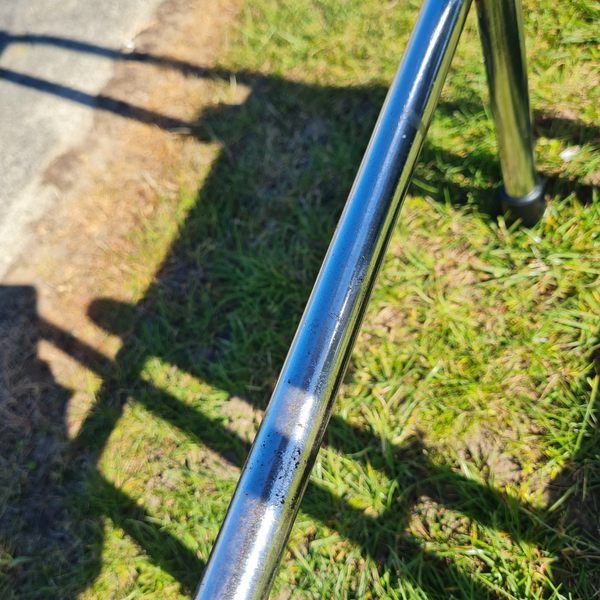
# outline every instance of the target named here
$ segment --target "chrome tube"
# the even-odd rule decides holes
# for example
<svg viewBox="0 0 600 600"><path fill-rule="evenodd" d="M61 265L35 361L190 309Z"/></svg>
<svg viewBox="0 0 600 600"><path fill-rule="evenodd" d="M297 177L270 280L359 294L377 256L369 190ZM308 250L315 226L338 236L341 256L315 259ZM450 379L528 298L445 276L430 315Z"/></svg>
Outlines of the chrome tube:
<svg viewBox="0 0 600 600"><path fill-rule="evenodd" d="M476 0L480 33L489 87L492 112L495 123L503 180L502 198L506 208L529 222L537 220L543 212L542 188L535 169L532 136L527 74L525 43L521 0Z"/></svg>
<svg viewBox="0 0 600 600"><path fill-rule="evenodd" d="M267 598L324 433L370 294L410 180L472 0L425 0L384 105L281 373L195 596L195 600L258 600Z"/></svg>

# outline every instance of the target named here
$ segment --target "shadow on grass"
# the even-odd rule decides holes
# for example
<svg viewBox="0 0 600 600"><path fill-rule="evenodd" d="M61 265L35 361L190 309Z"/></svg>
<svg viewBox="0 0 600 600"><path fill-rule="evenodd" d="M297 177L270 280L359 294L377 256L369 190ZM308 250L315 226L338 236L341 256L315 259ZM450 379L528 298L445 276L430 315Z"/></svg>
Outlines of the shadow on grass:
<svg viewBox="0 0 600 600"><path fill-rule="evenodd" d="M194 590L205 563L183 543L156 524L145 510L97 472L98 461L127 404L133 401L222 456L228 462L241 467L250 447L246 441L223 430L221 423L142 379L147 360L154 356L232 395L245 395L257 408L265 408L386 93L383 88L323 88L239 72L236 78L253 89L244 105L211 108L192 129L201 140L218 141L224 147L145 298L133 306L99 298L90 304L89 316L109 332L123 336L123 345L114 364L73 337L40 320L35 313L35 296L31 288L3 289L6 294L26 298L27 310L15 308L9 320L17 335L14 353L29 348L31 383L39 388L38 404L45 406L40 422L16 424L10 452L22 462L39 455L48 465L32 466L28 486L15 489L5 505L20 519L19 530L3 515L5 544L11 554L18 597L74 597L96 578L102 566L103 518L108 517L135 541L153 563L181 583L186 594ZM301 509L356 544L376 565L393 564L398 577L409 576L432 598L447 598L449 589L461 598L487 598L495 595L471 574L426 549L407 533L410 509L423 494L495 530L510 529L512 538L550 550L558 546L556 534L543 528L510 499L451 470L430 463L418 439L405 447L369 455L373 466L397 481L399 498L381 516L370 516L315 482L310 483ZM58 386L35 355L36 340L44 338L99 374L104 381L95 406L73 441L67 442L63 412L70 392ZM490 206L490 187L473 182L449 183L442 170L429 169L426 183L437 200L469 201L481 207ZM348 455L381 443L369 432L352 430L341 418L333 416L326 438L331 446ZM488 183L500 177L493 156L460 157L446 152L441 159L446 168L472 168ZM438 155L429 143L422 154L426 164ZM32 510L22 511L13 503L33 499ZM230 73L202 70L202 76L228 77ZM57 448L51 453L36 450L45 444ZM33 560L31 570L17 558ZM452 112L456 107L443 104L439 110ZM138 118L133 110L125 116Z"/></svg>

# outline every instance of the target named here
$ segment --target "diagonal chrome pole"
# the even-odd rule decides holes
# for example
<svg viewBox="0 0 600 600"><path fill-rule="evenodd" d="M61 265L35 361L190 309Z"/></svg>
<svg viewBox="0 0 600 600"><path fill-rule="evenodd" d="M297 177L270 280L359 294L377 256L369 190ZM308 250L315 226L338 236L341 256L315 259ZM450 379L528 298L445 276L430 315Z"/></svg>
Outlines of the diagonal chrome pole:
<svg viewBox="0 0 600 600"><path fill-rule="evenodd" d="M242 473L194 600L263 600L267 598L315 459L374 283L461 33L472 0L425 0L394 80L388 94L354 184L256 438Z"/></svg>
<svg viewBox="0 0 600 600"><path fill-rule="evenodd" d="M510 212L512 218L521 218L525 226L532 226L542 217L545 207L542 185L535 171L527 75L524 32L521 0L476 0L480 32L489 86L492 112L495 123L503 180L501 195L504 210Z"/></svg>

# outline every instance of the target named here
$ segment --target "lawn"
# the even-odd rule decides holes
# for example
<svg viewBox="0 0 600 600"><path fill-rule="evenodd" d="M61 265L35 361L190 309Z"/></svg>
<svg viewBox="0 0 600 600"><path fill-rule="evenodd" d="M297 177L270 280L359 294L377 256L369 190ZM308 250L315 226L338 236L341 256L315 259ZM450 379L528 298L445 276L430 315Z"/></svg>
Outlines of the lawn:
<svg viewBox="0 0 600 600"><path fill-rule="evenodd" d="M547 214L532 230L507 225L496 212L500 174L474 9L467 23L381 273L275 583L272 598L401 599L592 599L600 591L600 435L597 424L600 344L600 36L600 4L592 0L525 0L524 6L537 165L546 184ZM60 477L69 542L29 548L12 544L10 528L1 537L0 586L5 598L187 598L194 592L261 416L274 385L421 3L416 1L336 0L246 0L224 42L217 66L207 76L223 98L195 113L193 133L216 157L198 171L198 184L157 199L161 207L130 240L131 248L119 259L131 264L160 262L160 268L147 286L131 275L131 303L98 297L90 303L89 318L123 341L115 361L89 361L91 410L66 453ZM22 444L1 477L38 468ZM19 485L7 485L0 508L23 502ZM576 152L568 162L559 155L569 147Z"/></svg>

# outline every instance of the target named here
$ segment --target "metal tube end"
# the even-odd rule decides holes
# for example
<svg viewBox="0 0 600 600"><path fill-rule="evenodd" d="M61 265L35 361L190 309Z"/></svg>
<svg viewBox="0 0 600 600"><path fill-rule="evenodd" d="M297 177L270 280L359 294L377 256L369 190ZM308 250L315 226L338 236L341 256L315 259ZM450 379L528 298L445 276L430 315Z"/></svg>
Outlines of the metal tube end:
<svg viewBox="0 0 600 600"><path fill-rule="evenodd" d="M514 197L507 195L503 184L500 188L500 192L503 214L507 216L507 220L513 223L520 218L522 226L530 228L540 221L545 211L546 207L543 191L543 184L538 178L534 189L524 196L518 197Z"/></svg>

